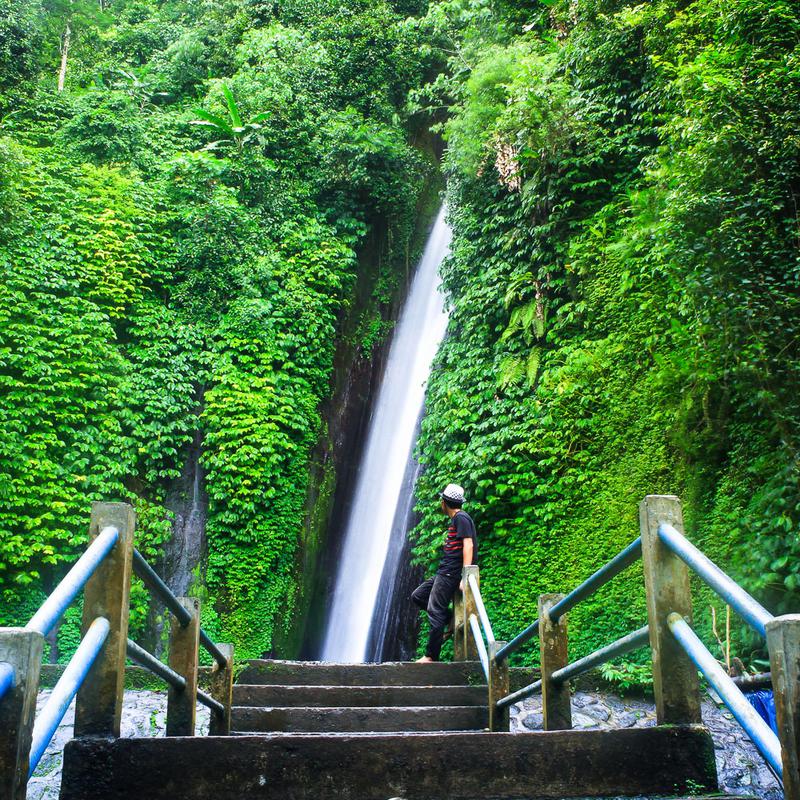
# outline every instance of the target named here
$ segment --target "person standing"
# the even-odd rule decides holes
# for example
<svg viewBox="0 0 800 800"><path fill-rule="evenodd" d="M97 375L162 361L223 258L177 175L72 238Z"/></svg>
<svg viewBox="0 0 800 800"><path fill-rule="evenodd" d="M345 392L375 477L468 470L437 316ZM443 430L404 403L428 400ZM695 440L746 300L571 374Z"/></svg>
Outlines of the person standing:
<svg viewBox="0 0 800 800"><path fill-rule="evenodd" d="M448 516L448 525L443 548L443 554L435 576L423 582L411 595L412 601L422 610L427 612L430 629L425 655L418 662L438 662L443 640L445 628L452 617L450 604L457 589L463 590L461 579L463 567L477 563L477 535L473 520L462 508L465 498L463 487L450 483L440 495L440 509Z"/></svg>

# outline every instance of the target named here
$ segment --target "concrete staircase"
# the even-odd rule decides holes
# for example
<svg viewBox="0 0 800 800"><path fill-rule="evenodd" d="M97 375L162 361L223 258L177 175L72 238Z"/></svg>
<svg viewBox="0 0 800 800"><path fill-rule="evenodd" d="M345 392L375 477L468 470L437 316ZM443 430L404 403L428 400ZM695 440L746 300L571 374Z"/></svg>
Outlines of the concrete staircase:
<svg viewBox="0 0 800 800"><path fill-rule="evenodd" d="M399 663L346 666L311 662L303 663L256 661L244 672L234 689L231 730L236 733L311 732L401 732L482 730L488 725L487 690L479 664L470 662L429 664Z"/></svg>
<svg viewBox="0 0 800 800"><path fill-rule="evenodd" d="M519 734L487 732L486 686L477 663L348 665L254 660L245 670L234 688L233 737L176 737L157 739L75 739L66 746L61 800L326 800L390 800L477 800L483 798L514 800L615 795L666 795L717 789L713 742L705 729L695 725L609 731L557 731Z"/></svg>

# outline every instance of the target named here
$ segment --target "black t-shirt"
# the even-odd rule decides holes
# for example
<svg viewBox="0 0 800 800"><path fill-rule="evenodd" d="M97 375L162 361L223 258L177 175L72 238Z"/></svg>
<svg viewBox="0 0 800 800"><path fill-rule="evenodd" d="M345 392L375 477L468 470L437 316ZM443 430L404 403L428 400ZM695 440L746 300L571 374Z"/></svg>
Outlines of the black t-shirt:
<svg viewBox="0 0 800 800"><path fill-rule="evenodd" d="M438 572L450 572L455 571L460 574L463 566L463 549L464 539L471 538L473 542L473 549L472 564L477 564L477 555L478 549L476 529L473 520L465 511L459 510L449 521L443 549L443 553Z"/></svg>

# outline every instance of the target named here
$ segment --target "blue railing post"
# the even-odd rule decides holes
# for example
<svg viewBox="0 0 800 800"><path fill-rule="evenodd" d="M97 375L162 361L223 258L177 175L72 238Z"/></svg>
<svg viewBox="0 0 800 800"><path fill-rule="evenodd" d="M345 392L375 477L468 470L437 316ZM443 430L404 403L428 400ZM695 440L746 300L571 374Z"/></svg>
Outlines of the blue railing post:
<svg viewBox="0 0 800 800"><path fill-rule="evenodd" d="M658 724L701 723L699 681L696 667L681 646L671 634L667 620L670 613L676 612L691 622L692 607L688 566L668 549L660 539L658 529L661 522L668 522L682 534L683 522L680 501L676 496L649 495L641 502L639 510L643 565L647 602L649 633L652 652L653 680Z"/></svg>
<svg viewBox="0 0 800 800"><path fill-rule="evenodd" d="M4 685L8 687L0 698L0 798L7 800L24 800L27 787L29 760L44 639L41 632L10 628L0 628L0 662L5 676Z"/></svg>
<svg viewBox="0 0 800 800"><path fill-rule="evenodd" d="M568 665L567 615L563 615L555 622L550 619L549 610L564 598L564 594L550 593L539 596L538 605L541 676L543 721L544 730L567 730L572 728L570 688L568 682L558 683L552 680L552 674Z"/></svg>
<svg viewBox="0 0 800 800"><path fill-rule="evenodd" d="M769 653L783 770L784 800L800 800L800 614L777 617L766 623L766 636Z"/></svg>
<svg viewBox="0 0 800 800"><path fill-rule="evenodd" d="M75 736L120 736L120 731L124 686L131 572L135 523L135 513L130 505L122 503L92 503L89 540L97 538L101 531L110 527L117 529L119 536L115 545L88 581L84 589L84 601L81 636L85 636L94 621L101 616L109 622L109 631L104 644L77 692L75 720Z"/></svg>

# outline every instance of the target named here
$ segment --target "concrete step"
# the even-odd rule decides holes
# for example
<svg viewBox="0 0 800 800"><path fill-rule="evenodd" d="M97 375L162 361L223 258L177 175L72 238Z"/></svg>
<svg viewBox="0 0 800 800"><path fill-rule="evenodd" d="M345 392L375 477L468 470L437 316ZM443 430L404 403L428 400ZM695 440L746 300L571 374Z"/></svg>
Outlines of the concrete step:
<svg viewBox="0 0 800 800"><path fill-rule="evenodd" d="M385 800L399 796L407 800L534 800L570 797L695 794L717 790L713 743L707 731L699 726L673 726L644 729L564 731L520 734L498 733L466 733L386 735L284 735L229 737L174 737L143 739L76 739L66 743L61 800L308 800Z"/></svg>
<svg viewBox="0 0 800 800"><path fill-rule="evenodd" d="M486 684L479 662L426 663L422 664L414 662L387 662L376 664L338 664L323 662L302 662L271 660L251 660L237 681L243 684L277 684L307 686L313 685L322 686L403 686Z"/></svg>
<svg viewBox="0 0 800 800"><path fill-rule="evenodd" d="M383 732L480 730L488 726L488 709L484 706L365 707L237 707L232 708L231 726L235 732L267 732L276 731L299 732Z"/></svg>
<svg viewBox="0 0 800 800"><path fill-rule="evenodd" d="M456 706L485 705L487 701L487 688L483 686L454 685L430 686L318 686L254 685L238 684L233 687L233 705L244 706L331 707L336 706Z"/></svg>

